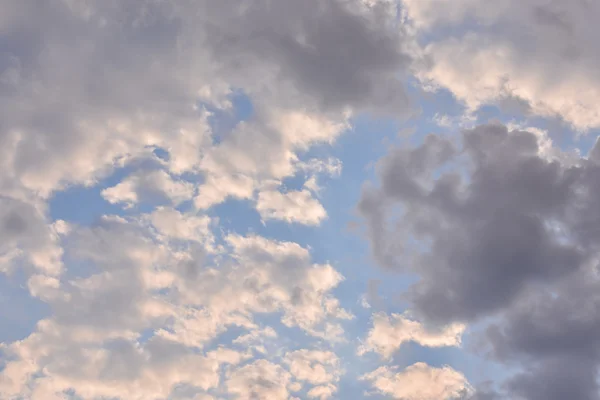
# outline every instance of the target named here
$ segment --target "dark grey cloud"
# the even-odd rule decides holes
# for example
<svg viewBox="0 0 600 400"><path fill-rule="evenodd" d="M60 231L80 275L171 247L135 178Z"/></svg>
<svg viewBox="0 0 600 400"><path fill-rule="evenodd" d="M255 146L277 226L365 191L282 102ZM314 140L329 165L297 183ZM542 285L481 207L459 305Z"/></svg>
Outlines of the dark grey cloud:
<svg viewBox="0 0 600 400"><path fill-rule="evenodd" d="M555 400L567 398L580 399L598 399L600 391L597 380L598 367L600 363L600 340L597 333L600 329L600 281L597 275L598 261L588 271L579 273L549 288L539 289L530 293L517 305L506 311L499 322L488 327L486 334L482 339L486 342L493 358L512 364L520 363L525 367L523 372L516 375L506 385L509 390L525 399L544 399Z"/></svg>
<svg viewBox="0 0 600 400"><path fill-rule="evenodd" d="M598 399L596 373L600 360L600 342L596 337L600 327L598 263L600 226L600 164L596 161L597 144L587 158L574 159L542 147L537 135L524 131L510 131L501 124L488 124L464 131L457 142L445 137L428 136L420 147L393 149L379 165L380 187L366 187L359 208L367 223L374 257L387 268L416 273L422 278L409 291L408 297L417 313L432 322L478 321L485 317L496 316L498 322L488 328L484 338L493 359L523 367L526 372L517 375L504 386L510 398L535 399Z"/></svg>
<svg viewBox="0 0 600 400"><path fill-rule="evenodd" d="M404 48L407 38L399 22L393 30L385 27L396 18L391 7L388 11L393 14L386 17L372 9L370 15L360 11L357 1L352 8L353 2L308 0L304 2L286 1L274 2L262 0L242 5L236 1L208 2L206 23L206 43L219 64L233 76L246 76L249 70L256 68L257 74L273 74L279 79L287 80L289 84L287 95L308 96L323 109L338 109L349 106L374 110L383 110L403 114L407 109L408 99L397 75L409 65L410 58ZM279 98L285 103L290 100L285 98Z"/></svg>
<svg viewBox="0 0 600 400"><path fill-rule="evenodd" d="M389 267L417 271L423 279L413 287L411 294L417 308L430 318L445 322L453 320L469 320L507 306L530 284L538 282L551 282L578 269L598 249L588 229L600 189L595 179L600 173L597 166L591 163L572 166L562 164L559 160L547 160L541 155L536 136L527 132L510 132L503 125L484 125L463 133L460 149L447 138L428 136L420 147L394 150L380 165L381 188L366 190L359 208L367 220L376 258ZM392 219L392 206L400 206L402 211L393 228L387 228L385 222Z"/></svg>
<svg viewBox="0 0 600 400"><path fill-rule="evenodd" d="M510 380L507 385L512 398L527 400L554 400L567 399L590 400L598 399L597 370L597 365L588 363L583 364L577 359L566 359L562 358L547 362L530 371L525 372Z"/></svg>

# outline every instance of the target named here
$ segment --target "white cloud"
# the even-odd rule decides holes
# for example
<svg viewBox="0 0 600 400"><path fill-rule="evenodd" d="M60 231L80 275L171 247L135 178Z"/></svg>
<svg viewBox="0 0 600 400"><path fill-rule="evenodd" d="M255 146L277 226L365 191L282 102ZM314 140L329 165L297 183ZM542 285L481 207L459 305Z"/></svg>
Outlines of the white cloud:
<svg viewBox="0 0 600 400"><path fill-rule="evenodd" d="M187 200L191 200L194 193L194 186L192 183L173 179L167 172L160 170L147 172L145 171L129 176L114 186L103 190L102 195L107 201L114 204L119 203L124 203L128 208L142 201L159 202L168 202L174 205L177 205Z"/></svg>
<svg viewBox="0 0 600 400"><path fill-rule="evenodd" d="M361 377L361 380L368 381L376 392L399 399L408 400L455 400L462 399L474 392L464 376L460 373L447 366L439 368L431 367L423 363L416 363L399 372L395 372L398 368L383 366Z"/></svg>
<svg viewBox="0 0 600 400"><path fill-rule="evenodd" d="M151 214L144 216L152 225L156 230L158 235L162 240L169 241L175 240L196 242L202 244L202 249L208 252L214 252L218 250L215 246L215 239L211 229L212 225L215 221L206 215L199 215L183 213L169 207L158 207Z"/></svg>
<svg viewBox="0 0 600 400"><path fill-rule="evenodd" d="M0 197L0 272L11 273L17 264L25 265L28 270L32 269L50 275L58 275L63 271L62 257L63 251L60 245L60 233L55 226L48 224L44 209L23 201L6 197Z"/></svg>
<svg viewBox="0 0 600 400"><path fill-rule="evenodd" d="M230 234L226 239L231 249L232 263L223 265L220 269L207 269L195 275L185 275L180 282L179 291L189 304L205 305L214 315L227 315L231 314L244 316L250 313L282 312L282 322L288 326L296 326L313 335L334 334L336 338L344 332L331 329L339 325L336 320L351 318L349 314L341 308L336 300L329 292L343 280L341 275L329 265L311 264L309 252L295 243L274 241L256 236L244 237Z"/></svg>
<svg viewBox="0 0 600 400"><path fill-rule="evenodd" d="M424 33L434 33L441 29L451 29L452 34L440 36L434 34L423 50L430 68L421 69L417 74L427 84L434 84L448 89L472 110L484 104L511 101L522 108L522 112L531 112L543 116L558 115L581 130L600 126L600 114L596 106L600 99L599 82L595 71L600 55L594 40L599 34L593 19L600 9L596 2L549 2L545 0L509 1L492 3L482 0L462 0L449 2L445 0L404 0L403 4L417 29Z"/></svg>
<svg viewBox="0 0 600 400"><path fill-rule="evenodd" d="M319 201L314 198L309 190L291 191L283 193L277 190L259 191L256 208L263 220L273 219L299 223L309 225L319 225L323 219L327 216L326 211Z"/></svg>
<svg viewBox="0 0 600 400"><path fill-rule="evenodd" d="M346 123L336 123L331 120L315 113L282 110L277 112L271 111L261 114L259 109L254 120L239 124L223 142L207 150L200 167L207 175L207 179L199 188L199 192L195 199L196 206L201 209L205 209L221 202L230 197L238 199L251 199L258 188L273 179L280 180L306 168L305 164L298 161L297 152L306 150L316 144L330 143L338 137L346 127ZM335 171L336 166L329 166L324 162L322 169Z"/></svg>
<svg viewBox="0 0 600 400"><path fill-rule="evenodd" d="M233 344L240 345L253 350L264 355L268 353L267 346L272 350L277 345L274 341L278 336L276 331L271 327L267 327L262 329L253 329L248 333L240 336L233 340Z"/></svg>
<svg viewBox="0 0 600 400"><path fill-rule="evenodd" d="M337 356L332 351L310 350L303 349L295 351L286 354L285 361L294 377L299 380L304 381L314 385L329 383L334 383L338 381L341 373L340 362Z"/></svg>
<svg viewBox="0 0 600 400"><path fill-rule="evenodd" d="M268 399L277 400L288 400L289 396L288 386L292 376L280 366L272 363L266 360L258 360L250 364L242 367L231 372L227 378L226 385L228 392L240 400Z"/></svg>
<svg viewBox="0 0 600 400"><path fill-rule="evenodd" d="M260 330L253 320L254 314L281 312L283 323L291 327L298 327L311 335L337 340L344 333L338 321L351 317L330 293L343 277L329 265L311 264L309 251L294 243L274 241L259 237L226 236L228 254L217 269L210 266L213 262L194 255L206 251L209 221L203 217L184 217L174 209L160 208L155 213L135 218L106 217L92 228L78 227L60 231L67 235L66 254L82 263L89 263L93 270L84 275L67 279L36 275L29 280L30 293L52 305L53 314L38 324L36 331L22 341L4 345L4 351L9 355L4 376L0 382L0 392L35 399L58 397L63 390L71 389L86 400L99 396L141 399L152 396L167 397L176 384L188 384L206 390L219 384L219 364L238 364L250 354L224 348L202 353L216 336L233 326L249 330L247 336L239 339L236 344L250 342L257 337L272 337L277 334L271 329ZM234 393L250 381L247 368L230 375L228 385ZM294 370L302 379L321 382L315 376L303 374L298 356L293 359ZM331 368L334 362L317 356L322 353L309 352L307 356ZM152 332L148 341L140 341L143 332ZM110 380L118 371L123 371L116 384ZM258 362L254 367L271 369ZM328 368L328 377L336 377Z"/></svg>
<svg viewBox="0 0 600 400"><path fill-rule="evenodd" d="M326 174L332 176L337 176L341 174L342 170L342 161L336 158L331 157L325 160L313 158L305 162L298 162L298 168L302 171L313 174Z"/></svg>
<svg viewBox="0 0 600 400"><path fill-rule="evenodd" d="M325 400L330 398L337 392L337 388L331 384L317 386L309 390L307 394L309 398L317 398L321 400Z"/></svg>
<svg viewBox="0 0 600 400"><path fill-rule="evenodd" d="M407 315L399 314L391 314L391 316L381 312L374 314L372 318L373 326L369 331L368 335L365 342L359 349L359 354L363 354L370 351L376 352L385 358L391 357L404 344L408 342L414 342L422 346L431 347L461 346L461 337L465 329L465 325L461 324L454 324L438 329L429 329L423 325L418 321L411 319Z"/></svg>

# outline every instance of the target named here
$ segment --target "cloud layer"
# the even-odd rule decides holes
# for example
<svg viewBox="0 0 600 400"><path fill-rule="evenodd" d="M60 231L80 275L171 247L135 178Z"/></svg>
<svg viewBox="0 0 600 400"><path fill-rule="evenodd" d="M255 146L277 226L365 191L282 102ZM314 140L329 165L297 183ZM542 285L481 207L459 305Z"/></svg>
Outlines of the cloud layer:
<svg viewBox="0 0 600 400"><path fill-rule="evenodd" d="M5 0L0 6L0 286L0 319L13 305L31 305L21 317L32 320L25 334L0 332L0 398L11 400L121 400L328 399L376 396L405 400L598 399L599 331L600 139L589 151L565 150L535 123L536 118L559 119L578 132L589 133L599 126L596 27L600 8L591 1L511 0L498 5L478 0L257 0L252 2L196 0ZM374 259L385 271L373 270L362 248L343 234L355 197ZM356 188L371 177L364 159L379 153L380 131L392 121L393 129L417 126L409 141L397 140L396 130L384 138L385 156L377 163L375 181ZM474 371L459 371L473 357L502 370L488 387ZM519 118L490 123L479 117L488 105ZM438 133L429 135L430 120L438 123ZM333 193L327 185L331 178L340 179ZM436 110L428 110L427 98L435 98ZM578 136L568 130L563 136L574 142ZM472 128L454 131L457 121ZM379 296L378 289L401 297Z"/></svg>

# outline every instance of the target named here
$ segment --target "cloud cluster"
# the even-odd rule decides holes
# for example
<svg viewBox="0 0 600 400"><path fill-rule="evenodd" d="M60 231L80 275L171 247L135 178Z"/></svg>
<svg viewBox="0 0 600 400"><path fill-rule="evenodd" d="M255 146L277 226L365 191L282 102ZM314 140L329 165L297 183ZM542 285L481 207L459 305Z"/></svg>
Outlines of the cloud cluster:
<svg viewBox="0 0 600 400"><path fill-rule="evenodd" d="M278 334L260 318L268 315L281 325L321 344L345 340L342 322L353 317L332 293L344 277L330 265L313 263L307 249L295 243L223 231L208 209L230 198L249 200L261 217L316 226L328 216L317 198L319 176L340 174L340 160L311 158L305 154L315 145L330 145L349 125L349 118L362 111L405 115L410 106L400 78L409 63L405 32L391 3L353 0L268 1L134 1L10 0L0 4L0 110L0 240L0 272L24 271L28 293L48 305L49 311L27 338L2 345L0 397L33 399L96 398L148 399L153 398L286 398L305 388L308 398L328 399L334 395L341 375L338 358L329 351L298 349L282 354L267 354ZM56 193L78 185L99 188L103 199L126 209L121 215L104 216L87 227L50 219L48 202ZM285 190L284 179L305 173L305 187L296 191ZM239 331L228 349L215 343L221 334ZM216 118L235 119L235 124L221 132L214 123ZM103 178L116 177L126 170L124 179L103 188ZM247 98L249 111L235 101ZM232 116L248 111L246 118Z"/></svg>
<svg viewBox="0 0 600 400"><path fill-rule="evenodd" d="M0 196L34 205L42 223L47 223L45 201L58 191L72 185L93 185L118 167L132 164L132 160L153 158L162 164L161 172L135 171L132 176L103 192L108 201L130 206L141 201L182 202L194 197L194 206L203 210L228 198L253 199L264 180L281 180L305 168L298 154L318 143L330 143L346 128L349 115L364 110L405 113L409 105L398 75L409 63L404 46L406 34L398 27L389 5L337 0L315 1L300 5L295 1L272 2L264 0L244 5L234 1L170 1L136 0L131 2L52 0L41 5L32 0L9 0L0 4L0 28L4 34L0 55L0 107L3 111L0 126ZM241 93L249 98L254 108L251 117L217 140L212 133L211 120L215 112L232 113L235 107L233 98ZM265 210L277 210L285 194L271 194L260 201ZM317 224L324 216L317 203L317 213L300 223ZM57 269L56 254L50 256L46 245L46 256L47 269ZM290 216L274 211L268 217L289 220ZM303 193L294 202L317 202ZM158 148L167 154L159 160L152 152ZM11 240L19 240L15 229L11 229ZM3 259L15 260L16 255L8 253ZM17 261L32 262L26 254ZM51 233L43 241L52 243ZM275 204L263 204L270 198Z"/></svg>
<svg viewBox="0 0 600 400"><path fill-rule="evenodd" d="M243 351L214 347L214 339L233 326L249 332L236 343L253 346L248 336L275 335L271 328L263 329L255 319L255 315L280 313L283 325L302 329L309 335L335 340L344 332L338 321L352 317L329 292L343 279L331 266L312 264L307 250L294 243L272 241L258 237L227 236L225 249L213 247L206 221L180 215L176 210L162 208L150 215L137 218L106 217L93 227L73 227L64 237L66 256L76 264L88 265L83 271L70 270L67 277L57 278L39 274L29 280L30 292L50 305L53 313L38 323L35 331L25 339L1 347L7 361L0 382L0 393L11 398L21 396L34 399L61 398L68 390L85 399L103 397L136 399L167 398L177 385L185 384L203 391L220 388L222 365L237 365L251 357L247 350ZM272 374L274 380L287 381L289 376L321 386L318 398L327 398L324 389L334 392L339 373L334 353L299 350L285 357L291 372L280 373L281 367L272 367L268 360L258 360L228 374L225 385L230 393L264 393L275 396L285 393L285 383L281 389L250 382L257 373L261 382ZM216 253L222 254L219 258L205 258Z"/></svg>
<svg viewBox="0 0 600 400"><path fill-rule="evenodd" d="M434 323L473 322L495 315L495 322L489 326L484 341L495 360L528 367L505 384L510 398L543 399L577 398L597 399L596 369L600 363L595 336L597 313L594 291L599 283L597 272L600 249L598 245L598 214L600 194L600 165L597 158L598 141L588 157L568 155L555 148L548 152L548 139L527 131L511 130L500 124L490 124L463 131L458 144L449 137L429 135L418 147L393 149L379 164L380 187L366 186L359 208L366 220L374 254L380 262L390 268L417 273L421 279L406 294L419 316Z"/></svg>

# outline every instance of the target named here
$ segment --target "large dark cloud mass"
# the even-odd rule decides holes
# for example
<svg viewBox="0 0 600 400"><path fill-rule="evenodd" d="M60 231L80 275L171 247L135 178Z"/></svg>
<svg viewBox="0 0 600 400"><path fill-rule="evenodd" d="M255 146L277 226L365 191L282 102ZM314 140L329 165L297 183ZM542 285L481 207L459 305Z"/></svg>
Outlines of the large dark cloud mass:
<svg viewBox="0 0 600 400"><path fill-rule="evenodd" d="M386 267L418 273L422 279L410 289L409 297L418 313L432 322L477 321L486 316L496 316L497 322L488 328L486 339L494 358L527 366L526 373L515 376L506 386L512 398L535 399L598 399L596 371L600 359L598 333L600 318L598 292L600 281L597 275L600 227L600 167L596 155L600 147L597 143L589 157L577 157L552 149L544 137L525 131L510 131L502 124L490 124L463 131L458 144L446 137L428 136L419 147L394 149L380 164L380 188L367 187L358 208L366 220L375 257Z"/></svg>

